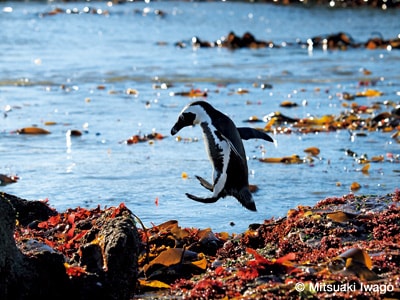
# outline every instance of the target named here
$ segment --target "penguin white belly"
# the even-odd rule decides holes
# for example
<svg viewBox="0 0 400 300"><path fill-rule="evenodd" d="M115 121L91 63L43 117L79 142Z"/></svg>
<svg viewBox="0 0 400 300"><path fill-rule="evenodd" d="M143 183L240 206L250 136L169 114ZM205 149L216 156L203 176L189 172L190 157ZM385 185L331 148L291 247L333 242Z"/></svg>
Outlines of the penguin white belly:
<svg viewBox="0 0 400 300"><path fill-rule="evenodd" d="M221 141L220 145L222 148L222 167L223 165L222 171L218 170L217 172L214 168L213 173L213 196L215 197L219 196L221 192L225 189L225 187L227 180L227 170L229 162L230 156L230 150L229 145L225 141Z"/></svg>
<svg viewBox="0 0 400 300"><path fill-rule="evenodd" d="M206 151L210 161L213 168L213 172L212 176L213 180L213 197L216 197L224 190L227 179L227 170L230 158L230 153L231 151L229 143L220 136L217 135L215 130L211 130L207 125L209 124L203 124L203 134Z"/></svg>

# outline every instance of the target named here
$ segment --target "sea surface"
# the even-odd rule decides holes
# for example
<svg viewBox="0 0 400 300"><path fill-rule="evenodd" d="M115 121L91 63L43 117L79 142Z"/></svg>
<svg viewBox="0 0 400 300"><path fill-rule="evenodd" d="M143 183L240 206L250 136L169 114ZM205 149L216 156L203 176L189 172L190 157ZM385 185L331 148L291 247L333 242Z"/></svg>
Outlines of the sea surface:
<svg viewBox="0 0 400 300"><path fill-rule="evenodd" d="M18 182L0 186L0 190L29 200L48 199L50 205L60 211L78 206L89 208L115 206L123 202L149 227L175 218L182 227L211 228L215 231L242 232L252 223L262 223L264 219L284 217L288 210L299 205L312 205L327 197L338 197L351 193L350 185L357 181L362 187L352 193L380 195L393 192L399 187L400 165L396 159L400 154L400 144L391 137L394 132L372 131L352 138L347 130L314 134L272 134L275 144L259 140L244 141L249 165L249 181L259 189L254 195L258 212L246 211L235 198L228 197L213 204L196 203L185 196L186 192L199 196L207 196L211 193L199 185L195 175L211 179L212 170L205 151L201 130L198 126L183 129L179 134L181 141L170 135L170 130L183 107L191 101L204 99L229 116L239 126L264 127L265 123L245 123L252 115L261 118L275 111L294 118L320 117L330 114L337 116L349 109L340 94L361 92L369 88L382 92L383 96L356 98L357 104L370 106L377 102L382 104L382 111L391 111L383 103L400 103L400 49L368 50L364 48L341 50L309 49L298 44L312 37L344 32L361 43L373 37L396 38L400 35L400 11L363 8L345 9L324 7L284 6L258 3L146 1L112 5L105 2L0 2L0 174L19 176ZM190 40L195 36L206 41L217 41L232 31L240 36L249 31L259 40L272 41L276 47L257 49L193 48ZM319 147L320 153L313 161L300 164L261 163L258 158L298 155L303 159L307 147ZM346 154L345 149L370 157L384 155L384 162L372 163L368 173L360 171L363 166ZM133 144L125 143L132 135L144 136L156 132L165 138ZM41 135L17 134L18 129L33 126L48 130L51 134ZM194 89L207 94L203 97L190 97L179 94ZM296 108L284 108L279 105L286 100L298 103ZM81 136L70 136L70 129L82 132Z"/></svg>

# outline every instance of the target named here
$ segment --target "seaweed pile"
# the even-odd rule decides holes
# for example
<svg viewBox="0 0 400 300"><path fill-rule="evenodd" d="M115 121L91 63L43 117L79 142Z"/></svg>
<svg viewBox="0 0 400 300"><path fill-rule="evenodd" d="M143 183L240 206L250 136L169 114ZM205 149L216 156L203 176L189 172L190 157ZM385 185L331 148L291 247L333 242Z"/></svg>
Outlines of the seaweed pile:
<svg viewBox="0 0 400 300"><path fill-rule="evenodd" d="M264 130L268 132L283 133L283 134L298 133L307 134L307 133L330 132L340 130L347 130L352 134L356 131L360 132L359 136L368 132L378 131L383 133L394 132L391 138L398 140L398 134L400 122L400 106L392 101L387 101L383 102L376 102L369 106L365 105L360 105L354 102L349 106L347 101L342 104L346 109L338 115L324 115L319 117L313 116L302 118L295 118L285 115L280 112L273 112L264 116L261 120L265 122ZM262 122L258 117L253 117L246 122ZM378 93L381 95L377 90L368 89L361 93ZM343 93L341 97L349 97L347 93ZM287 105L286 100L281 106ZM297 103L291 103L291 105L297 106ZM372 98L377 96L368 96Z"/></svg>
<svg viewBox="0 0 400 300"><path fill-rule="evenodd" d="M311 299L369 299L398 298L400 294L400 218L399 209L400 191L396 190L393 194L382 196L355 196L351 194L341 197L328 198L321 201L313 207L300 206L287 212L287 216L281 219L270 219L261 224L252 224L247 231L241 234L214 233L209 229L180 228L175 220L145 230L140 230L144 247L138 264L141 268L140 293L136 298L164 297L190 299L280 299L290 297L294 299L306 298Z"/></svg>
<svg viewBox="0 0 400 300"><path fill-rule="evenodd" d="M266 220L261 224L251 224L245 232L238 234L223 232L215 233L209 228L183 228L174 220L148 228L122 203L117 207L88 209L76 208L59 213L41 201L28 201L3 193L0 204L4 207L4 217L0 223L4 238L0 244L0 253L8 253L9 260L0 260L0 267L8 279L0 281L1 295L22 299L27 292L44 298L55 297L62 289L66 290L60 299L66 299L73 295L75 299L95 299L101 295L111 299L150 299L156 298L203 299L262 299L302 298L315 299L372 299L400 298L400 189L390 194L379 196L356 196L352 194L320 200L314 207L302 206L289 210L284 218ZM13 223L12 211L16 212L17 224ZM140 224L139 229L134 225L133 220Z"/></svg>

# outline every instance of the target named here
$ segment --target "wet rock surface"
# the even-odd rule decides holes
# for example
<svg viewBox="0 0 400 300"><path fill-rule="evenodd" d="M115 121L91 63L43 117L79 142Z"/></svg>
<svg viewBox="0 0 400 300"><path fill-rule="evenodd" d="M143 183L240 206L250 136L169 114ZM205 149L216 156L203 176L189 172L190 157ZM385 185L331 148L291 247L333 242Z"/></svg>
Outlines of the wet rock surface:
<svg viewBox="0 0 400 300"><path fill-rule="evenodd" d="M99 209L87 210L78 208L61 214L50 208L45 202L37 201L29 201L1 192L0 205L1 216L0 221L0 232L2 236L0 243L0 299L9 299L130 299L134 292L137 274L138 236L134 220L130 211L122 203L119 207L103 210Z"/></svg>

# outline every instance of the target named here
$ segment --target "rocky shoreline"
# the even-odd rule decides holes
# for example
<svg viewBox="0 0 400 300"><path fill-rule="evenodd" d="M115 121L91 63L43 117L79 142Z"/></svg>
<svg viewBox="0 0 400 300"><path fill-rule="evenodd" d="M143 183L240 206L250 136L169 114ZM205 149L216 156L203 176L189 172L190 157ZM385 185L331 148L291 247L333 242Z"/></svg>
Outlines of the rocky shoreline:
<svg viewBox="0 0 400 300"><path fill-rule="evenodd" d="M91 211L79 208L62 213L57 212L41 201L29 201L4 193L0 193L0 230L2 237L0 241L0 299L113 299L129 299L133 293L135 288L134 283L137 278L137 264L139 244L140 243L134 221L128 209L122 205L118 207L102 210L98 208Z"/></svg>
<svg viewBox="0 0 400 300"><path fill-rule="evenodd" d="M86 209L76 208L60 213L51 208L46 202L25 200L6 193L0 193L0 231L3 237L0 242L0 299L143 299L158 298L173 299L256 298L275 299L279 298L338 299L348 298L367 299L400 298L400 191L396 190L393 194L381 196L356 196L352 194L322 200L313 207L300 206L290 210L284 218L267 220L262 224L252 224L247 231L239 234L215 233L209 229L181 228L175 219L146 229L138 217L122 203L118 207Z"/></svg>

